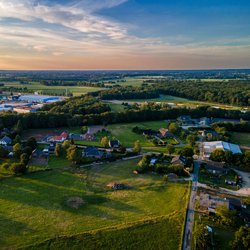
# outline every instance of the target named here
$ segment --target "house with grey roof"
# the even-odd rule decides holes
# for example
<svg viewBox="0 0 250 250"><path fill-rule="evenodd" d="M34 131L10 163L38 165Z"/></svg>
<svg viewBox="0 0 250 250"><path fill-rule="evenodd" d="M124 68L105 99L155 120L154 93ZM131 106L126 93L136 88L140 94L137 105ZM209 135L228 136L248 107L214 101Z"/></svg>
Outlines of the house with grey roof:
<svg viewBox="0 0 250 250"><path fill-rule="evenodd" d="M5 136L1 139L0 140L0 145L7 146L11 144L12 143L12 139L7 136Z"/></svg>

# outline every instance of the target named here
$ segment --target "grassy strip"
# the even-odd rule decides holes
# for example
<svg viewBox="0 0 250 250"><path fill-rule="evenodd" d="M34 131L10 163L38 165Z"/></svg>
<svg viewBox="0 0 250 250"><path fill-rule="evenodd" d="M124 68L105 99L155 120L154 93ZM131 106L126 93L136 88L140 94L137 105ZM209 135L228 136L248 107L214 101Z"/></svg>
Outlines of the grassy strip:
<svg viewBox="0 0 250 250"><path fill-rule="evenodd" d="M115 227L103 230L98 230L86 233L73 235L62 236L57 238L49 239L41 243L24 248L22 249L75 249L73 250L82 249L132 249L181 249L181 231L183 216L178 216L174 215L174 218L170 216L168 217L160 217L150 220L146 220L128 225Z"/></svg>

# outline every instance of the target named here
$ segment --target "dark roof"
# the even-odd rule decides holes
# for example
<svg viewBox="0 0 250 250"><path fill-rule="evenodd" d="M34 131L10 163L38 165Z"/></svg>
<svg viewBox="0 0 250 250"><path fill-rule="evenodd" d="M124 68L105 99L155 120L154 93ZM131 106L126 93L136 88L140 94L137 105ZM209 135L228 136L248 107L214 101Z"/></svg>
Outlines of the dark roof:
<svg viewBox="0 0 250 250"><path fill-rule="evenodd" d="M95 146L91 146L84 149L84 154L87 156L101 157L105 154L104 153L103 151L99 151L98 148L94 147Z"/></svg>
<svg viewBox="0 0 250 250"><path fill-rule="evenodd" d="M145 129L144 131L143 129L143 134L146 135L157 135L158 133L159 132L151 129Z"/></svg>
<svg viewBox="0 0 250 250"><path fill-rule="evenodd" d="M119 140L110 140L109 143L110 147L113 147L111 148L115 147L119 147L120 145L120 144Z"/></svg>
<svg viewBox="0 0 250 250"><path fill-rule="evenodd" d="M216 162L211 162L207 164L205 164L205 168L208 170L213 171L224 173L225 173L229 170L223 166L225 165L224 163Z"/></svg>
<svg viewBox="0 0 250 250"><path fill-rule="evenodd" d="M191 116L187 115L182 115L184 116L180 116L178 119L185 121L186 120L191 120L192 119Z"/></svg>
<svg viewBox="0 0 250 250"><path fill-rule="evenodd" d="M181 163L185 165L187 164L187 159L183 156L180 155L176 156L172 159L171 164L181 164Z"/></svg>
<svg viewBox="0 0 250 250"><path fill-rule="evenodd" d="M12 141L11 138L7 137L9 136L5 136L0 140L6 142L7 144L11 144Z"/></svg>

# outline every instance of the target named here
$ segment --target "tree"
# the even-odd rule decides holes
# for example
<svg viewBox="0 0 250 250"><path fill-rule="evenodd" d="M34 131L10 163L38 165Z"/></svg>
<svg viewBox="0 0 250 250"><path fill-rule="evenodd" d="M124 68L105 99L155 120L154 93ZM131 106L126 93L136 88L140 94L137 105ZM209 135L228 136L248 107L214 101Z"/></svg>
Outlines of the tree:
<svg viewBox="0 0 250 250"><path fill-rule="evenodd" d="M196 223L194 233L193 231L194 237L195 249L200 250L207 249L207 247L209 244L209 235L208 230L204 224L197 224Z"/></svg>
<svg viewBox="0 0 250 250"><path fill-rule="evenodd" d="M22 155L21 153L20 160L20 164L22 164L26 166L28 164L29 160L29 155L27 153L23 153Z"/></svg>
<svg viewBox="0 0 250 250"><path fill-rule="evenodd" d="M188 135L187 137L187 141L189 145L193 147L195 144L195 136L193 135Z"/></svg>
<svg viewBox="0 0 250 250"><path fill-rule="evenodd" d="M25 173L27 169L25 165L20 163L12 163L10 167L11 171L15 174L23 174Z"/></svg>
<svg viewBox="0 0 250 250"><path fill-rule="evenodd" d="M62 146L66 151L71 145L71 144L69 140L65 140L62 145Z"/></svg>
<svg viewBox="0 0 250 250"><path fill-rule="evenodd" d="M175 151L175 147L173 145L169 144L167 147L167 150L168 154L172 155Z"/></svg>
<svg viewBox="0 0 250 250"><path fill-rule="evenodd" d="M21 133L23 129L22 123L21 120L18 120L17 124L15 125L14 130L17 134L21 134Z"/></svg>
<svg viewBox="0 0 250 250"><path fill-rule="evenodd" d="M233 155L232 151L226 151L224 154L224 159L226 163L231 164L232 164L233 160Z"/></svg>
<svg viewBox="0 0 250 250"><path fill-rule="evenodd" d="M55 154L58 158L60 156L62 152L62 148L60 144L57 143L55 147Z"/></svg>
<svg viewBox="0 0 250 250"><path fill-rule="evenodd" d="M230 211L226 206L222 205L216 208L216 211L217 215L221 217L220 223L221 222L223 224L231 226L235 223L235 213L234 211Z"/></svg>
<svg viewBox="0 0 250 250"><path fill-rule="evenodd" d="M37 148L37 142L35 138L34 137L30 137L27 141L26 145L28 146L33 150Z"/></svg>
<svg viewBox="0 0 250 250"><path fill-rule="evenodd" d="M88 130L88 127L87 126L83 126L82 128L81 126L81 132L82 134L86 134Z"/></svg>
<svg viewBox="0 0 250 250"><path fill-rule="evenodd" d="M8 153L8 151L2 146L0 146L0 158L4 158L7 157Z"/></svg>
<svg viewBox="0 0 250 250"><path fill-rule="evenodd" d="M189 147L184 147L184 148L180 150L180 154L183 156L188 157L193 157L194 153L194 152L193 148Z"/></svg>
<svg viewBox="0 0 250 250"><path fill-rule="evenodd" d="M13 142L14 144L19 143L21 143L21 139L20 135L17 134Z"/></svg>
<svg viewBox="0 0 250 250"><path fill-rule="evenodd" d="M109 147L109 140L107 136L106 136L102 138L101 141L101 145L106 148Z"/></svg>
<svg viewBox="0 0 250 250"><path fill-rule="evenodd" d="M80 162L81 157L79 153L79 151L78 151L76 146L71 145L67 150L67 159L77 164L78 163Z"/></svg>
<svg viewBox="0 0 250 250"><path fill-rule="evenodd" d="M171 122L168 127L169 131L173 134L176 134L177 133L179 128L177 124L173 122Z"/></svg>
<svg viewBox="0 0 250 250"><path fill-rule="evenodd" d="M210 158L212 161L222 162L225 161L225 152L221 149L217 149L215 150L211 153Z"/></svg>
<svg viewBox="0 0 250 250"><path fill-rule="evenodd" d="M133 152L138 153L138 155L141 151L141 146L140 141L136 141L134 144Z"/></svg>
<svg viewBox="0 0 250 250"><path fill-rule="evenodd" d="M233 241L231 244L233 249L238 250L249 250L250 248L250 228L245 226L243 226L237 231L236 231L234 240Z"/></svg>
<svg viewBox="0 0 250 250"><path fill-rule="evenodd" d="M20 143L16 143L13 147L13 151L16 157L19 158L22 152L22 148Z"/></svg>

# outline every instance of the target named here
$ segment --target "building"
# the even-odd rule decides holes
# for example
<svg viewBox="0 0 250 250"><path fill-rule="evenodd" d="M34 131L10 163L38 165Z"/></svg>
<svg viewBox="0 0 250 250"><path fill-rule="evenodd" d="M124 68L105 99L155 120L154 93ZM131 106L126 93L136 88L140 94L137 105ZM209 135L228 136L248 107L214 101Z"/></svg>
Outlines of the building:
<svg viewBox="0 0 250 250"><path fill-rule="evenodd" d="M201 155L203 159L209 159L211 155L211 153L217 149L219 149L225 151L230 151L234 154L238 154L237 153L241 154L242 152L239 146L235 144L230 143L222 141L214 141L210 142L203 142L202 145L201 151Z"/></svg>
<svg viewBox="0 0 250 250"><path fill-rule="evenodd" d="M227 174L229 170L228 168L225 168L225 164L220 162L216 162L210 161L206 163L205 162L204 166L206 170L210 173L216 175L220 175L218 176L222 175Z"/></svg>
<svg viewBox="0 0 250 250"><path fill-rule="evenodd" d="M90 157L98 159L100 159L104 157L105 152L103 151L98 150L98 148L92 146L88 146L90 147L85 148L82 153L82 156L85 157Z"/></svg>
<svg viewBox="0 0 250 250"><path fill-rule="evenodd" d="M83 140L84 136L80 134L76 134L70 133L69 135L69 139L72 139L78 141L84 140L84 138Z"/></svg>
<svg viewBox="0 0 250 250"><path fill-rule="evenodd" d="M204 118L200 118L199 126L200 125L202 127L209 127L211 125L212 121L212 119L211 118L203 117Z"/></svg>
<svg viewBox="0 0 250 250"><path fill-rule="evenodd" d="M110 140L109 142L109 146L112 148L119 148L121 144L120 144L119 140Z"/></svg>
<svg viewBox="0 0 250 250"><path fill-rule="evenodd" d="M0 141L0 145L7 146L11 144L12 142L11 138L7 137L9 136L4 136Z"/></svg>
<svg viewBox="0 0 250 250"><path fill-rule="evenodd" d="M187 115L184 115L177 118L177 120L183 124L193 124L193 122L191 116Z"/></svg>
<svg viewBox="0 0 250 250"><path fill-rule="evenodd" d="M54 96L40 95L23 95L19 96L18 100L21 101L32 103L45 103L56 102L62 100L62 99L63 98Z"/></svg>
<svg viewBox="0 0 250 250"><path fill-rule="evenodd" d="M162 138L173 138L174 137L172 133L167 129L163 128L162 128L160 129L159 130L160 134Z"/></svg>
<svg viewBox="0 0 250 250"><path fill-rule="evenodd" d="M146 136L158 136L159 134L159 132L151 129L147 129L143 130L143 135Z"/></svg>
<svg viewBox="0 0 250 250"><path fill-rule="evenodd" d="M65 132L63 132L59 135L50 137L48 141L51 142L62 142L66 140L69 136L67 132L63 131Z"/></svg>
<svg viewBox="0 0 250 250"><path fill-rule="evenodd" d="M171 164L175 165L179 164L177 165L182 165L184 168L187 164L187 160L184 156L178 155L180 156L176 156L172 159Z"/></svg>

